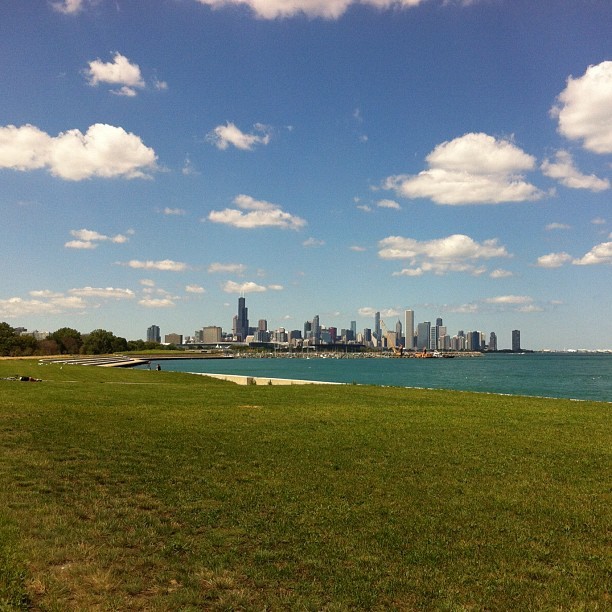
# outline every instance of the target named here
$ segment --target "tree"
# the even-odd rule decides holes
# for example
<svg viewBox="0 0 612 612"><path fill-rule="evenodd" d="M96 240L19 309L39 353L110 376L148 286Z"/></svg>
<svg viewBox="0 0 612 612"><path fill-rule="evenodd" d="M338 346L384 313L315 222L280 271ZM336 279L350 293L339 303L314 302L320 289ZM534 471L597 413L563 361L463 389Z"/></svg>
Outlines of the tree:
<svg viewBox="0 0 612 612"><path fill-rule="evenodd" d="M60 354L78 354L83 344L83 339L80 333L75 329L64 327L52 333L50 337L53 340L57 343Z"/></svg>
<svg viewBox="0 0 612 612"><path fill-rule="evenodd" d="M107 354L113 352L113 342L115 338L114 334L109 331L101 329L96 329L85 337L82 347L82 351L86 354Z"/></svg>
<svg viewBox="0 0 612 612"><path fill-rule="evenodd" d="M13 328L5 322L0 322L0 355L7 356L11 355L14 349L15 345L15 338L17 337Z"/></svg>

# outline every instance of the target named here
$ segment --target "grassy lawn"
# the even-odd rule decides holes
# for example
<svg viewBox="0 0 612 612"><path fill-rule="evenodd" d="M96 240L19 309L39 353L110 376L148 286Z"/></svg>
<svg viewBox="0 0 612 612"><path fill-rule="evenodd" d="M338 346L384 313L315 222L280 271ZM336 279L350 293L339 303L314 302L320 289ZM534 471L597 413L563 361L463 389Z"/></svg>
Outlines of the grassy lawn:
<svg viewBox="0 0 612 612"><path fill-rule="evenodd" d="M187 374L69 366L38 366L35 361L0 361L0 378L19 373L45 379L40 383L0 381L0 609L75 610L322 610L389 609L408 610L602 610L611 608L611 434L609 404L360 386L241 386Z"/></svg>

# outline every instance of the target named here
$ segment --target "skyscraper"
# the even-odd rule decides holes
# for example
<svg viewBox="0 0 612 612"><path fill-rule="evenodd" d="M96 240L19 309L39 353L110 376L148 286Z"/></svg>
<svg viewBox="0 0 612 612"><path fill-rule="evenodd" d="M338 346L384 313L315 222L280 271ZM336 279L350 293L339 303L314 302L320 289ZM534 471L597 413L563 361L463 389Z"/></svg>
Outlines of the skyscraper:
<svg viewBox="0 0 612 612"><path fill-rule="evenodd" d="M159 326L155 325L151 325L147 330L146 339L147 337L147 342L161 343L161 337L160 330Z"/></svg>
<svg viewBox="0 0 612 612"><path fill-rule="evenodd" d="M414 344L414 312L411 310L405 310L405 320L404 324L405 342L405 349L412 349Z"/></svg>
<svg viewBox="0 0 612 612"><path fill-rule="evenodd" d="M319 319L319 315L315 315L312 322L312 337L315 344L319 344L321 337L321 329Z"/></svg>
<svg viewBox="0 0 612 612"><path fill-rule="evenodd" d="M417 325L417 344L416 348L419 350L428 349L430 348L430 342L431 322L422 322Z"/></svg>
<svg viewBox="0 0 612 612"><path fill-rule="evenodd" d="M491 332L490 335L488 350L493 352L497 351L497 338L495 332Z"/></svg>
<svg viewBox="0 0 612 612"><path fill-rule="evenodd" d="M512 351L515 352L519 352L521 351L521 347L520 330L513 330L512 333Z"/></svg>
<svg viewBox="0 0 612 612"><path fill-rule="evenodd" d="M238 312L235 321L235 333L241 341L245 341L249 331L248 309L246 306L244 297L240 297L238 301Z"/></svg>
<svg viewBox="0 0 612 612"><path fill-rule="evenodd" d="M379 345L380 345L382 337L381 327L380 320L380 313L381 312L377 311L374 316L374 335Z"/></svg>

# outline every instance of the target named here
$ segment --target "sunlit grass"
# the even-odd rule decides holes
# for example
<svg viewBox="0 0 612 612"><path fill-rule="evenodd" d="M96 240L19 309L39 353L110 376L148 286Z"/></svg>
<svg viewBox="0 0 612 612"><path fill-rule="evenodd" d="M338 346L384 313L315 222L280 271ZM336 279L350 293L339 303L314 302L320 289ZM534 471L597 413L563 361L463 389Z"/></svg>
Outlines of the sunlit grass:
<svg viewBox="0 0 612 612"><path fill-rule="evenodd" d="M54 610L113 609L558 609L604 609L610 605L610 410L607 404L356 386L243 387L187 374L66 366L37 366L35 362L0 362L0 377L18 373L45 379L42 383L0 382L0 605Z"/></svg>

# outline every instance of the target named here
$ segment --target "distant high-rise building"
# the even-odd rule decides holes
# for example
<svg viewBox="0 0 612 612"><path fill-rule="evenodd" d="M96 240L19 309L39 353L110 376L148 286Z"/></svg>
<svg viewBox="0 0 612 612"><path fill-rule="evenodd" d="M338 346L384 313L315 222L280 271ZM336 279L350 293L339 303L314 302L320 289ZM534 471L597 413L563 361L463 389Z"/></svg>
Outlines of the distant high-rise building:
<svg viewBox="0 0 612 612"><path fill-rule="evenodd" d="M175 333L173 333L165 335L164 340L166 344L171 344L178 345L183 343L183 335Z"/></svg>
<svg viewBox="0 0 612 612"><path fill-rule="evenodd" d="M161 338L160 329L158 325L152 325L147 329L147 333L146 337L148 342L161 343Z"/></svg>
<svg viewBox="0 0 612 612"><path fill-rule="evenodd" d="M488 350L493 352L497 351L497 338L495 332L491 332L490 335Z"/></svg>
<svg viewBox="0 0 612 612"><path fill-rule="evenodd" d="M304 339L311 337L312 333L312 322L310 321L305 321L304 324Z"/></svg>
<svg viewBox="0 0 612 612"><path fill-rule="evenodd" d="M419 350L428 349L430 348L430 344L431 322L422 322L417 325L417 335L416 348Z"/></svg>
<svg viewBox="0 0 612 612"><path fill-rule="evenodd" d="M404 317L405 349L412 349L414 344L414 312L411 310L405 310Z"/></svg>
<svg viewBox="0 0 612 612"><path fill-rule="evenodd" d="M257 329L260 331L267 331L267 320L265 319L261 319L258 321L258 325Z"/></svg>
<svg viewBox="0 0 612 612"><path fill-rule="evenodd" d="M246 307L245 298L241 296L238 301L238 312L235 319L235 326L234 333L241 341L245 341L249 333L248 307Z"/></svg>
<svg viewBox="0 0 612 612"><path fill-rule="evenodd" d="M515 352L520 352L521 350L521 345L520 330L513 330L512 333L512 351Z"/></svg>
<svg viewBox="0 0 612 612"><path fill-rule="evenodd" d="M436 327L441 327L443 324L443 319L441 318L437 318L436 321Z"/></svg>
<svg viewBox="0 0 612 612"><path fill-rule="evenodd" d="M380 318L380 313L381 312L377 311L374 316L374 335L379 344L380 343L382 336Z"/></svg>
<svg viewBox="0 0 612 612"><path fill-rule="evenodd" d="M319 343L321 339L321 328L319 320L319 315L315 315L312 321L312 328L311 333L315 343Z"/></svg>
<svg viewBox="0 0 612 612"><path fill-rule="evenodd" d="M395 326L396 342L395 346L397 346L401 345L402 333L402 324L399 318Z"/></svg>
<svg viewBox="0 0 612 612"><path fill-rule="evenodd" d="M222 328L217 326L207 326L202 328L202 342L205 344L214 344L218 343L222 341Z"/></svg>
<svg viewBox="0 0 612 612"><path fill-rule="evenodd" d="M350 322L350 329L352 333L352 340L355 340L357 335L357 324L354 320Z"/></svg>

